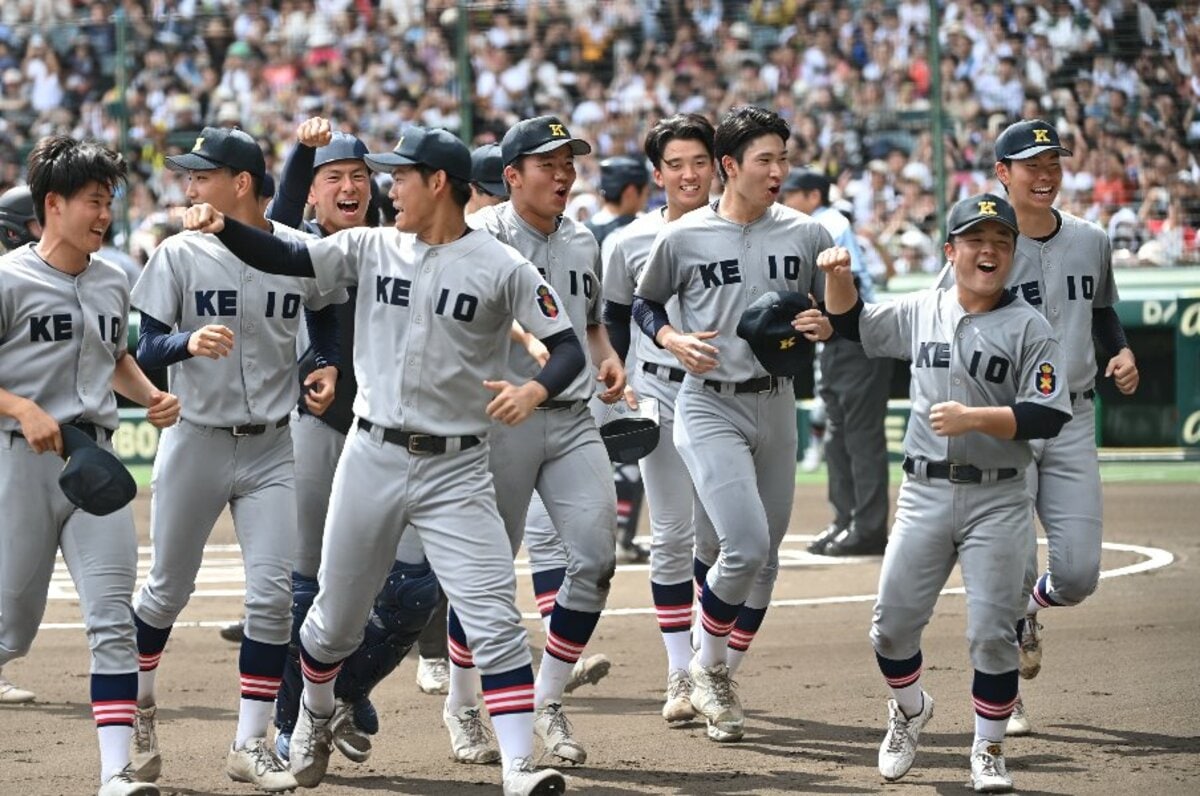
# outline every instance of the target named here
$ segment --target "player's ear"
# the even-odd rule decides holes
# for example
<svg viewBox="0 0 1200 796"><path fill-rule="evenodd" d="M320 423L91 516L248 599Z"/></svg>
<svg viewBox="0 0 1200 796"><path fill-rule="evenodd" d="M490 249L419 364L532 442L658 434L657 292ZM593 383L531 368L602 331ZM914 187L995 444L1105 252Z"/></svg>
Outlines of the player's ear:
<svg viewBox="0 0 1200 796"><path fill-rule="evenodd" d="M952 266L954 263L954 256L955 248L953 243L953 239L948 239L943 246L943 252L946 259Z"/></svg>
<svg viewBox="0 0 1200 796"><path fill-rule="evenodd" d="M520 170L513 164L509 164L504 167L503 174L505 181L509 187L519 187L521 174Z"/></svg>
<svg viewBox="0 0 1200 796"><path fill-rule="evenodd" d="M1008 186L1010 177L1008 166L1002 161L997 161L994 166L994 172L998 180L1006 187Z"/></svg>

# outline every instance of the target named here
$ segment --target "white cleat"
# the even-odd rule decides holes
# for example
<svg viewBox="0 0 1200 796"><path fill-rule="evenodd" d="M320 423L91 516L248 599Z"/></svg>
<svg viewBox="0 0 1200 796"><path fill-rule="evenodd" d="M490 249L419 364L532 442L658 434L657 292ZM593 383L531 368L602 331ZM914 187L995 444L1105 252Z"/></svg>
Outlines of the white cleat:
<svg viewBox="0 0 1200 796"><path fill-rule="evenodd" d="M337 700L333 717L330 724L334 747L352 762L363 763L370 757L372 749L372 742L370 736L359 728L354 722L352 705L341 700Z"/></svg>
<svg viewBox="0 0 1200 796"><path fill-rule="evenodd" d="M596 684L608 674L612 665L611 660L604 654L595 654L584 658L580 658L574 665L570 678L564 686L564 693L570 693L582 686Z"/></svg>
<svg viewBox="0 0 1200 796"><path fill-rule="evenodd" d="M417 684L421 692L432 695L439 694L444 695L448 693L449 687L449 667L447 658L429 658L419 657L416 678Z"/></svg>
<svg viewBox="0 0 1200 796"><path fill-rule="evenodd" d="M130 758L134 777L140 782L156 782L160 775L162 761L157 739L156 705L145 708L137 708L135 713Z"/></svg>
<svg viewBox="0 0 1200 796"><path fill-rule="evenodd" d="M566 792L565 780L562 774L553 769L537 770L529 757L515 758L503 778L503 796L551 796Z"/></svg>
<svg viewBox="0 0 1200 796"><path fill-rule="evenodd" d="M920 732L933 716L934 704L930 695L922 691L923 702L921 712L912 718L906 717L894 699L889 699L888 704L889 717L888 729L878 755L878 769L885 780L893 781L901 778L909 771L914 761Z"/></svg>
<svg viewBox="0 0 1200 796"><path fill-rule="evenodd" d="M2 671L0 671L0 704L10 705L11 704L20 704L32 702L35 698L35 693L26 689L20 688L2 676Z"/></svg>
<svg viewBox="0 0 1200 796"><path fill-rule="evenodd" d="M736 683L731 679L727 665L722 662L707 668L699 666L698 658L693 658L688 669L693 686L690 697L690 702L697 713L704 716L707 721L707 736L718 743L740 741L744 734L744 713L736 692Z"/></svg>
<svg viewBox="0 0 1200 796"><path fill-rule="evenodd" d="M814 440L810 438L809 444L806 448L800 464L800 468L802 472L809 473L814 472L819 469L824 459L824 442L819 440Z"/></svg>
<svg viewBox="0 0 1200 796"><path fill-rule="evenodd" d="M98 792L98 796L159 796L160 790L157 785L139 781L134 775L132 766L127 765L123 770L115 774L102 784Z"/></svg>
<svg viewBox="0 0 1200 796"><path fill-rule="evenodd" d="M1018 695L1013 711L1008 720L1006 727L1006 736L1014 736L1016 737L1030 735L1032 732L1032 724L1024 707L1022 697Z"/></svg>
<svg viewBox="0 0 1200 796"><path fill-rule="evenodd" d="M572 727L563 710L561 702L548 702L534 712L534 735L542 740L547 754L563 762L579 765L586 763L587 752L574 737Z"/></svg>
<svg viewBox="0 0 1200 796"><path fill-rule="evenodd" d="M289 749L289 761L290 771L299 785L308 788L316 787L323 779L327 770L333 744L331 726L333 716L318 717L307 708L302 698L296 724L292 734Z"/></svg>
<svg viewBox="0 0 1200 796"><path fill-rule="evenodd" d="M693 687L688 671L680 669L670 672L667 685L665 702L662 711L663 719L670 723L688 721L696 717L696 712L690 698Z"/></svg>
<svg viewBox="0 0 1200 796"><path fill-rule="evenodd" d="M1019 645L1019 674L1022 679L1034 679L1040 671L1042 660L1042 633L1043 627L1037 620L1037 614L1026 614L1024 627Z"/></svg>
<svg viewBox="0 0 1200 796"><path fill-rule="evenodd" d="M297 780L276 754L272 744L262 737L251 739L240 749L231 748L226 760L226 773L232 781L250 783L263 792L274 793L291 791L298 787Z"/></svg>
<svg viewBox="0 0 1200 796"><path fill-rule="evenodd" d="M453 758L460 763L479 764L488 764L497 762L500 758L500 753L492 743L491 733L482 720L481 707L477 706L465 707L452 714L444 707L443 720L450 734Z"/></svg>
<svg viewBox="0 0 1200 796"><path fill-rule="evenodd" d="M1001 743L981 740L974 744L971 755L971 783L975 792L984 793L1003 793L1013 790L1013 781L1007 772Z"/></svg>

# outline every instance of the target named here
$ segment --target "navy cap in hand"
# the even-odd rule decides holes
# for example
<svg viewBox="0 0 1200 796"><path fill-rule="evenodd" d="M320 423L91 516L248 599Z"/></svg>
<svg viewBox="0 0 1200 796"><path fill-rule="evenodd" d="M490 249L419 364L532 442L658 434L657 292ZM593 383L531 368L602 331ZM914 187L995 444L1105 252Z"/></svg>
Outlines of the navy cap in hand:
<svg viewBox="0 0 1200 796"><path fill-rule="evenodd" d="M259 145L248 133L236 128L205 127L189 153L167 157L165 161L168 168L177 171L205 171L226 167L238 172L245 171L261 180L266 172L265 158Z"/></svg>
<svg viewBox="0 0 1200 796"><path fill-rule="evenodd" d="M503 197L508 196L508 189L503 177L503 165L500 145L495 143L480 145L471 154L471 181L492 196Z"/></svg>
<svg viewBox="0 0 1200 796"><path fill-rule="evenodd" d="M1062 146L1058 132L1053 125L1039 119L1016 122L1006 128L997 138L995 146L995 156L997 161L1010 159L1021 160L1030 158L1047 151L1055 151L1067 156L1072 156L1072 151Z"/></svg>
<svg viewBox="0 0 1200 796"><path fill-rule="evenodd" d="M1013 207L1003 197L988 193L970 197L955 204L950 212L947 222L948 237L960 234L981 223L992 221L1000 223L1011 229L1014 234L1019 234L1018 221Z"/></svg>
<svg viewBox="0 0 1200 796"><path fill-rule="evenodd" d="M436 170L444 170L451 177L467 182L471 180L471 152L456 136L444 129L428 129L414 125L405 128L394 150L389 153L365 155L364 160L373 171L390 172L397 167L420 165Z"/></svg>
<svg viewBox="0 0 1200 796"><path fill-rule="evenodd" d="M813 307L806 295L793 291L769 291L747 307L740 318L736 331L737 335L748 342L754 355L770 374L778 376L797 376L808 360L802 354L811 344L803 335L792 327L792 321L797 314Z"/></svg>
<svg viewBox="0 0 1200 796"><path fill-rule="evenodd" d="M522 155L547 153L566 145L570 146L572 154L577 156L590 154L592 147L584 140L572 137L563 122L556 116L541 116L520 121L506 132L501 143L503 164L508 165Z"/></svg>
<svg viewBox="0 0 1200 796"><path fill-rule="evenodd" d="M127 505L136 496L137 484L124 466L111 452L100 447L88 433L74 426L63 424L60 428L63 442L65 465L58 479L64 495L75 505L87 513L99 516L110 514Z"/></svg>

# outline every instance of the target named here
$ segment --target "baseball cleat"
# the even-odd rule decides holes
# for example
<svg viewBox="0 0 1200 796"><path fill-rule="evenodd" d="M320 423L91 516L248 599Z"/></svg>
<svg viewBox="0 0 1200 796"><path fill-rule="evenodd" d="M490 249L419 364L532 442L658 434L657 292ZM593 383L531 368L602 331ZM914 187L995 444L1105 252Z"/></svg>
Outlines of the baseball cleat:
<svg viewBox="0 0 1200 796"><path fill-rule="evenodd" d="M693 684L690 699L693 708L707 720L707 736L718 743L740 741L744 733L744 714L736 690L736 683L731 679L727 665L723 662L706 668L699 665L698 658L693 658L688 669Z"/></svg>
<svg viewBox="0 0 1200 796"><path fill-rule="evenodd" d="M154 782L159 778L161 771L161 756L157 739L157 706L145 708L138 707L135 711L130 759L130 766L136 779L142 782Z"/></svg>
<svg viewBox="0 0 1200 796"><path fill-rule="evenodd" d="M291 774L299 785L308 788L316 787L323 779L327 770L333 744L332 733L330 727L333 716L321 717L315 715L307 708L302 698L296 724L291 737L289 765Z"/></svg>
<svg viewBox="0 0 1200 796"><path fill-rule="evenodd" d="M666 697L662 712L663 719L669 722L677 722L688 721L696 717L696 712L690 700L693 684L687 671L682 669L670 672L666 692Z"/></svg>
<svg viewBox="0 0 1200 796"><path fill-rule="evenodd" d="M370 756L372 749L372 743L369 735L359 728L354 721L353 706L341 700L337 700L334 714L330 724L334 747L351 761L357 763L365 762Z"/></svg>
<svg viewBox="0 0 1200 796"><path fill-rule="evenodd" d="M878 769L885 780L893 781L901 778L909 771L914 761L920 732L933 716L934 704L929 694L922 691L923 704L920 713L913 717L907 718L894 699L889 699L888 704L889 717L888 729L878 755Z"/></svg>
<svg viewBox="0 0 1200 796"><path fill-rule="evenodd" d="M250 739L242 748L231 748L228 754L226 764L226 773L232 781L252 784L260 790L269 793L288 792L298 787L297 780L275 753L274 748L263 737Z"/></svg>
<svg viewBox="0 0 1200 796"><path fill-rule="evenodd" d="M819 533L809 544L806 549L808 553L815 555L822 555L826 546L844 530L835 523L831 523L828 527Z"/></svg>
<svg viewBox="0 0 1200 796"><path fill-rule="evenodd" d="M503 778L503 796L549 796L565 792L566 786L564 776L554 769L537 770L529 757L515 758Z"/></svg>
<svg viewBox="0 0 1200 796"><path fill-rule="evenodd" d="M439 694L444 695L448 693L449 685L449 673L448 660L444 658L431 658L419 657L416 677L416 681L420 691L426 694Z"/></svg>
<svg viewBox="0 0 1200 796"><path fill-rule="evenodd" d="M542 740L547 754L561 761L577 765L585 764L588 753L574 737L572 727L563 710L561 702L549 702L535 711L534 722L534 735Z"/></svg>
<svg viewBox="0 0 1200 796"><path fill-rule="evenodd" d="M2 670L0 670L0 704L20 704L34 701L35 697L34 692L19 687L14 684L2 676Z"/></svg>
<svg viewBox="0 0 1200 796"><path fill-rule="evenodd" d="M219 629L219 636L226 641L233 643L241 643L244 639L244 619L228 624Z"/></svg>
<svg viewBox="0 0 1200 796"><path fill-rule="evenodd" d="M443 711L443 720L450 734L453 757L457 762L475 764L488 764L496 762L500 759L500 753L492 743L490 731L483 722L480 706L464 707L453 713L448 712L446 707Z"/></svg>
<svg viewBox="0 0 1200 796"><path fill-rule="evenodd" d="M826 544L820 554L826 556L834 557L883 555L886 547L886 532L880 532L869 536L852 527L840 532Z"/></svg>
<svg viewBox="0 0 1200 796"><path fill-rule="evenodd" d="M1003 793L1013 790L1013 781L1007 772L1001 743L985 740L979 740L974 744L971 755L971 784L975 792L984 793Z"/></svg>
<svg viewBox="0 0 1200 796"><path fill-rule="evenodd" d="M801 471L807 473L814 472L818 470L824 459L824 444L823 440L810 439L809 443L806 447L800 466Z"/></svg>
<svg viewBox="0 0 1200 796"><path fill-rule="evenodd" d="M628 545L618 544L616 550L616 560L618 564L637 564L649 562L650 557L650 553L649 549L642 545L636 543L632 543Z"/></svg>
<svg viewBox="0 0 1200 796"><path fill-rule="evenodd" d="M1032 733L1032 724L1024 707L1022 697L1018 695L1013 711L1008 720L1006 728L1006 736L1012 736L1016 737L1028 735Z"/></svg>
<svg viewBox="0 0 1200 796"><path fill-rule="evenodd" d="M564 687L564 693L570 693L582 686L596 684L608 674L612 665L611 660L604 654L595 654L578 660L573 667L571 675Z"/></svg>
<svg viewBox="0 0 1200 796"><path fill-rule="evenodd" d="M1037 614L1025 614L1024 625L1019 644L1019 674L1022 679L1034 679L1040 671L1042 659L1042 633L1043 627L1037 620Z"/></svg>
<svg viewBox="0 0 1200 796"><path fill-rule="evenodd" d="M156 785L138 780L135 776L131 765L127 765L124 769L110 777L107 781L102 784L98 792L98 796L159 796L160 790Z"/></svg>

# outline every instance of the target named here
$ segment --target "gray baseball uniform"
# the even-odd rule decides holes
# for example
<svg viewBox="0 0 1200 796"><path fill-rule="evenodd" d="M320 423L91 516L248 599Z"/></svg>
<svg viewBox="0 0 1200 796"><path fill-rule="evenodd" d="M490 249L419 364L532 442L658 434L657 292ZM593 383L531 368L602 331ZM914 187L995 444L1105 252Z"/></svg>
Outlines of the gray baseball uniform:
<svg viewBox="0 0 1200 796"><path fill-rule="evenodd" d="M907 474L900 490L895 521L885 552L870 637L879 656L896 662L911 659L919 652L921 634L956 560L961 566L967 601L970 654L974 669L991 675L1012 672L1017 668L1015 623L1022 613L1024 568L1033 540L1021 473L1033 458L1028 441L1000 439L976 432L950 437L936 436L928 418L932 405L951 400L967 406L1010 406L1026 401L1069 413L1070 405L1057 342L1046 320L1022 302L1010 301L984 314L965 313L952 289L924 291L863 308L859 328L864 349L870 356L889 356L912 361L911 413L905 440ZM979 483L953 482L936 470L945 464L981 468Z"/></svg>
<svg viewBox="0 0 1200 796"><path fill-rule="evenodd" d="M195 356L170 366L171 385L184 407L180 424L163 432L154 466L152 485L152 563L148 579L134 601L138 619L155 628L170 628L191 596L206 540L220 511L229 504L246 565L246 637L266 644L287 645L290 636L291 604L290 582L296 527L292 445L287 423L300 391L296 375L296 336L303 319L302 306L314 309L345 300L345 291L323 296L315 281L266 275L243 264L214 236L186 232L165 241L154 253L132 294L133 305L148 315L183 332L219 322L234 330L235 340L230 355L216 360ZM274 223L273 234L285 239L303 239L309 235Z"/></svg>
<svg viewBox="0 0 1200 796"><path fill-rule="evenodd" d="M1095 437L1094 384L1097 367L1092 332L1092 309L1113 306L1119 297L1111 268L1111 246L1105 231L1096 225L1061 211L1062 226L1055 236L1044 242L1020 235L1007 289L1046 316L1059 341L1074 415L1056 438L1031 442L1036 466L1027 472L1027 486L1046 536L1049 550L1048 575L1033 588L1034 599L1042 605L1076 605L1093 592L1098 584L1102 538L1102 494ZM1031 589L1037 579L1036 547L1026 574ZM944 269L939 284L953 284L953 270Z"/></svg>
<svg viewBox="0 0 1200 796"><path fill-rule="evenodd" d="M35 454L28 444L15 417L0 417L0 503L6 507L0 531L0 666L27 653L42 621L56 553L60 548L74 581L89 642L93 675L131 675L137 671L137 653L130 601L135 583L137 555L132 513L128 506L106 516L94 516L76 508L64 495L57 480L64 462L54 453ZM93 424L104 448L118 424L117 405L111 384L117 360L127 352L128 282L121 269L93 256L87 268L75 277L47 265L30 243L0 258L0 387L33 402L60 424ZM134 703L113 698L109 712L96 711L97 723L132 722Z"/></svg>
<svg viewBox="0 0 1200 796"><path fill-rule="evenodd" d="M701 376L687 374L676 400L673 439L720 541L721 556L708 575L702 610L705 629L717 636L729 634L741 605L766 609L778 570L778 548L789 524L794 489L796 437L791 379L770 377L735 330L745 308L768 290L794 290L824 299L824 279L814 265L819 252L832 244L828 232L805 215L777 204L752 223L743 225L721 217L714 205L693 211L663 229L655 239L635 295L663 304L678 296L681 331L717 331L718 366Z"/></svg>
<svg viewBox="0 0 1200 796"><path fill-rule="evenodd" d="M566 389L519 427L496 426L491 435L493 469L500 513L507 527L514 555L522 540L532 493L536 489L567 555L567 573L556 599L567 609L584 612L602 611L615 565L616 499L608 457L587 402L595 390L595 370L590 363ZM534 264L564 303L560 306L581 341L587 340L587 327L601 324L601 287L598 248L590 231L565 216L556 231L548 236L528 225L510 202L480 210L467 220L517 249ZM525 381L537 372L539 366L522 347L509 341L508 381ZM531 555L548 547L546 540L526 540ZM530 561L536 572L540 562ZM532 529L550 530L537 524Z"/></svg>

